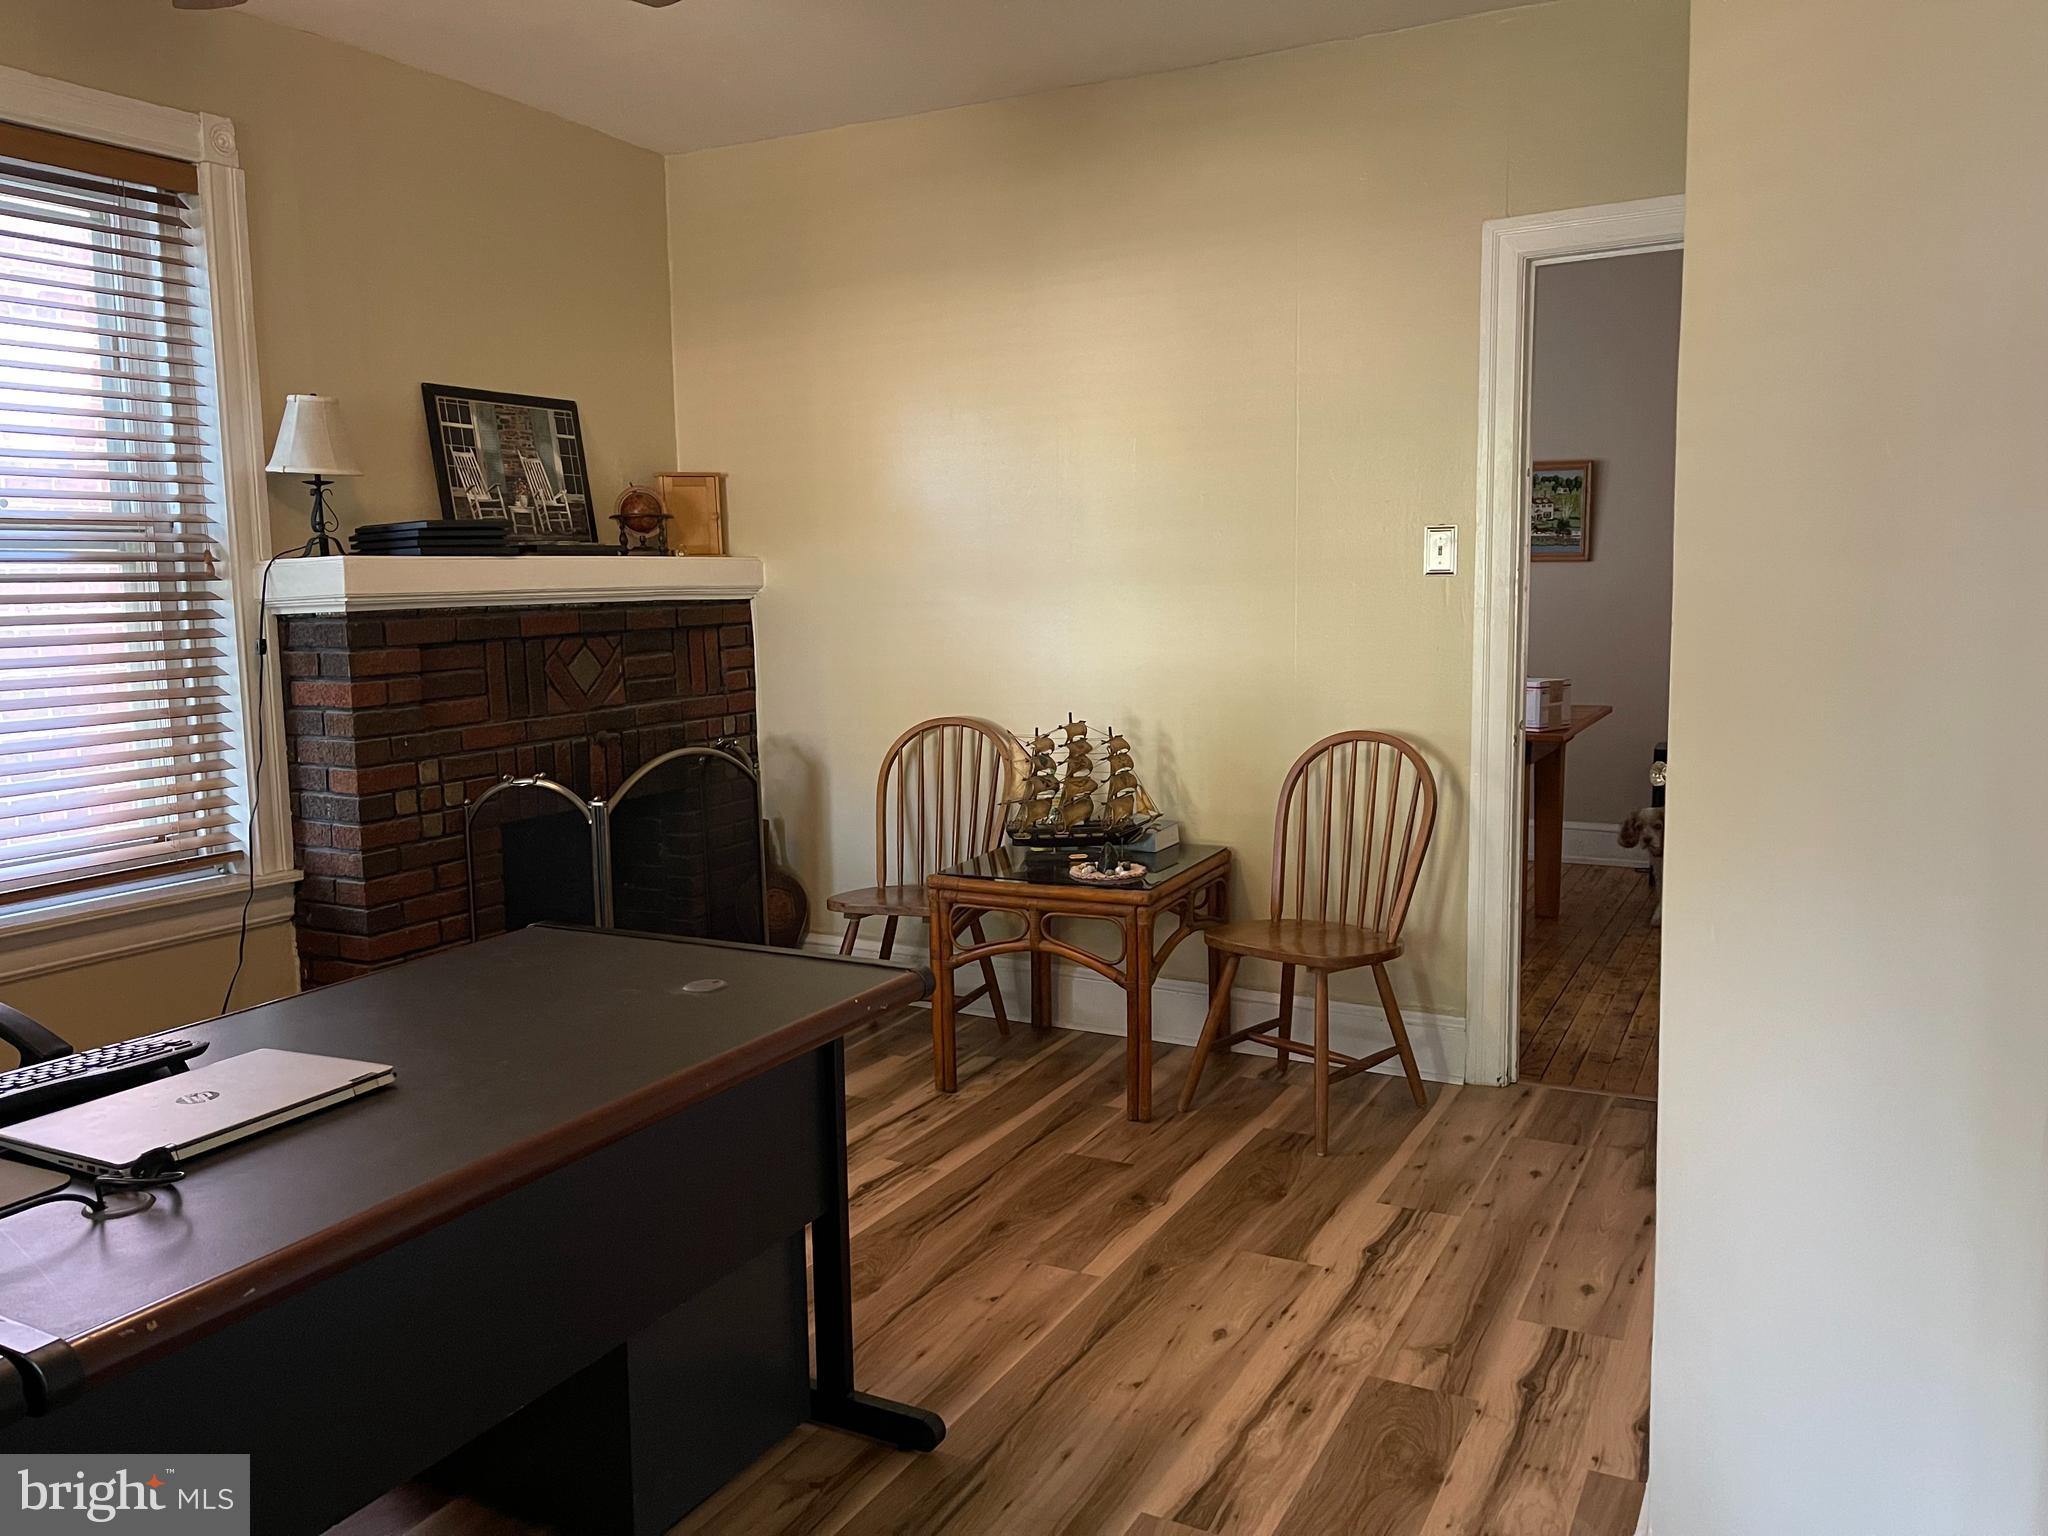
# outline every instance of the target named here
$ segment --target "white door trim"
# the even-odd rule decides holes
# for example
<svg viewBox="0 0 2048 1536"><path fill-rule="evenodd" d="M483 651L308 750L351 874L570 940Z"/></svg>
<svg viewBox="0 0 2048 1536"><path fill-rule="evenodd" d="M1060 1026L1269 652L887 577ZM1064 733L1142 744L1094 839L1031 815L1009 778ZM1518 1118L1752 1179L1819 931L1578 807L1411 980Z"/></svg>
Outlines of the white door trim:
<svg viewBox="0 0 2048 1536"><path fill-rule="evenodd" d="M1483 228L1478 495L1474 544L1474 678L1471 740L1466 1081L1502 1085L1515 1078L1523 846L1521 715L1527 616L1524 601L1528 565L1523 510L1527 436L1527 391L1535 274L1538 266L1682 246L1683 197L1667 197L1489 221Z"/></svg>

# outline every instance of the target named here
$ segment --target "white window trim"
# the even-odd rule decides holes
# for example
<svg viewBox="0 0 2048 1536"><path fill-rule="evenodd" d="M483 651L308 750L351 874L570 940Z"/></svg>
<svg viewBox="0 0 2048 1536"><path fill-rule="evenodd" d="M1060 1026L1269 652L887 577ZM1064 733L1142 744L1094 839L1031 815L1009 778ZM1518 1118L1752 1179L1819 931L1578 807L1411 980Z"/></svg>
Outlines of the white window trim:
<svg viewBox="0 0 2048 1536"><path fill-rule="evenodd" d="M252 895L246 874L167 877L24 905L0 932L0 984L237 931L246 902L250 931L291 920L298 870L259 875Z"/></svg>
<svg viewBox="0 0 2048 1536"><path fill-rule="evenodd" d="M257 695L249 641L258 607L257 579L271 551L261 432L262 401L256 356L245 186L231 119L186 112L0 66L0 119L194 163L209 287L218 422L218 465L226 515L223 533L236 652L236 739L244 780L261 802L252 824L246 797L241 806L244 840L254 870L251 929L289 919L296 871L290 823L281 688ZM0 912L0 982L234 930L253 882L246 871L177 880L147 880L68 899L60 895ZM254 764L255 727L260 711L267 748L259 785ZM277 653L273 623L265 626L273 659Z"/></svg>

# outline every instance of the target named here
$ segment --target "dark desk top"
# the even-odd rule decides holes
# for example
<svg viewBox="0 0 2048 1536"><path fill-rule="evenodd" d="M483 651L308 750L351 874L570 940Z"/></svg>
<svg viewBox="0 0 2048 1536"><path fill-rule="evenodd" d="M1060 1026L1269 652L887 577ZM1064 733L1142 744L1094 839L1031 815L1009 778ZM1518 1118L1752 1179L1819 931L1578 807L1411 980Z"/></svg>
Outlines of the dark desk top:
<svg viewBox="0 0 2048 1536"><path fill-rule="evenodd" d="M178 1031L214 1042L200 1066L264 1045L393 1063L395 1086L194 1161L189 1176L146 1212L96 1225L71 1204L40 1208L0 1220L0 1313L71 1342L87 1372L129 1364L380 1251L831 1040L870 1016L927 995L931 979L922 970L785 951L566 928L530 928ZM692 995L683 984L706 976L725 979L725 989Z"/></svg>

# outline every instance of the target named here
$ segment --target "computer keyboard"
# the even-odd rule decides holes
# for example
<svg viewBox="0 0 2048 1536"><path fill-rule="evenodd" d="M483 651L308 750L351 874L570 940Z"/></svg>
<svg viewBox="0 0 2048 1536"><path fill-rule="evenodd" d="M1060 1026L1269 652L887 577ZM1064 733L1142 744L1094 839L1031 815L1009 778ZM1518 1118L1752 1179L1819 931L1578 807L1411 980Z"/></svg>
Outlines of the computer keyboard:
<svg viewBox="0 0 2048 1536"><path fill-rule="evenodd" d="M114 1044L0 1072L0 1124L110 1092L167 1065L205 1052L208 1043L181 1039L148 1038Z"/></svg>

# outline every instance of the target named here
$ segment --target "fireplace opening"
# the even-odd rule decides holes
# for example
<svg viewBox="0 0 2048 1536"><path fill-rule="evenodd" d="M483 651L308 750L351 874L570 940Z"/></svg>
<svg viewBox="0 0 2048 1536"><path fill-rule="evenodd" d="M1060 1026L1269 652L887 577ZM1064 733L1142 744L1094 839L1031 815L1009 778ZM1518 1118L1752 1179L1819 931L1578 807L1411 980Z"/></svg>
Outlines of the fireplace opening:
<svg viewBox="0 0 2048 1536"><path fill-rule="evenodd" d="M590 829L587 818L571 810L548 810L505 823L502 830L501 877L504 899L497 932L543 922L594 927L597 916L591 873Z"/></svg>
<svg viewBox="0 0 2048 1536"><path fill-rule="evenodd" d="M765 943L763 854L759 786L751 771L726 750L685 750L654 761L626 782L606 806L611 927L752 943Z"/></svg>
<svg viewBox="0 0 2048 1536"><path fill-rule="evenodd" d="M588 801L543 775L504 779L479 796L465 812L466 848L473 932L479 938L540 922L557 922L750 943L765 942L765 864L758 776L737 750L723 746L683 748L661 755L630 776L610 798Z"/></svg>

